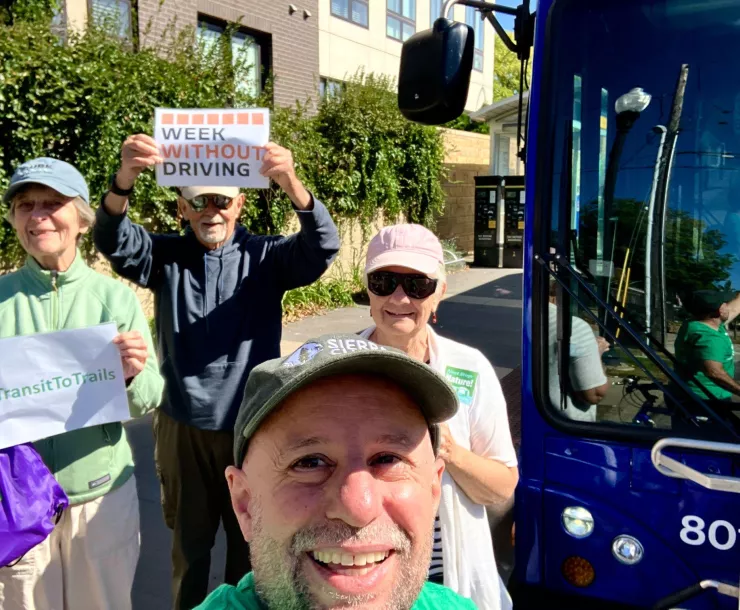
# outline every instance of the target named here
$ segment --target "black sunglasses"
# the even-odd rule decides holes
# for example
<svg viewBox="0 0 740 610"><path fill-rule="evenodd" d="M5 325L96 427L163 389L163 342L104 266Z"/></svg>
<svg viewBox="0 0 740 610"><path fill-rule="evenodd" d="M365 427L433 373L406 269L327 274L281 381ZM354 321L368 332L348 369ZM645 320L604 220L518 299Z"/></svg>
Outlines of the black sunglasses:
<svg viewBox="0 0 740 610"><path fill-rule="evenodd" d="M375 295L384 297L393 294L400 283L407 296L414 299L424 299L432 295L436 291L438 280L421 274L409 274L386 271L377 271L368 274L368 289Z"/></svg>
<svg viewBox="0 0 740 610"><path fill-rule="evenodd" d="M195 212L201 212L208 207L209 203L213 203L214 206L222 210L228 209L234 199L224 195L212 194L208 194L204 195L200 195L186 200Z"/></svg>

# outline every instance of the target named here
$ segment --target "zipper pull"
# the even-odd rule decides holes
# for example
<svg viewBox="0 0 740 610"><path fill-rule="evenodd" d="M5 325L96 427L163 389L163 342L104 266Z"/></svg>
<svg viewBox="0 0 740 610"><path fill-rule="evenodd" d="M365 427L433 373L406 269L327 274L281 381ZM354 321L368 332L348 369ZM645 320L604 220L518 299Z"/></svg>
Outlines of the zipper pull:
<svg viewBox="0 0 740 610"><path fill-rule="evenodd" d="M57 289L57 284L58 272L56 271L51 271L50 274L52 290L56 292L58 288Z"/></svg>

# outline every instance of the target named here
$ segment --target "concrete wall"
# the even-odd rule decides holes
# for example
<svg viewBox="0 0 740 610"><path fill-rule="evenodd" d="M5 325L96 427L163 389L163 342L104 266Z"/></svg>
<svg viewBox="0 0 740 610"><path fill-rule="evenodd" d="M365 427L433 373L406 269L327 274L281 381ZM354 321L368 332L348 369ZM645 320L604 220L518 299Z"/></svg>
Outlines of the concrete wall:
<svg viewBox="0 0 740 610"><path fill-rule="evenodd" d="M377 232L384 227L395 222L403 222L403 220L391 220L380 217L374 222L364 232L359 222L345 219L337 223L341 241L341 246L337 258L327 273L328 277L350 277L355 268L364 269L365 257L368 243ZM297 219L293 219L284 233L289 234L299 230Z"/></svg>
<svg viewBox="0 0 740 610"><path fill-rule="evenodd" d="M319 0L319 69L322 77L340 81L355 74L360 66L367 72L385 74L397 79L399 68L402 43L386 36L387 3L383 0L369 0L368 29L331 15L331 0ZM494 32L488 24L484 24L484 58L483 72L473 70L466 109L472 111L492 102L493 86ZM416 32L431 28L430 0L416 0ZM455 6L454 19L463 23L465 19L465 6Z"/></svg>
<svg viewBox="0 0 740 610"><path fill-rule="evenodd" d="M478 175L489 175L489 135L445 129L443 133L446 148L445 163L448 175L443 185L446 196L446 203L444 212L437 222L436 233L440 239L456 239L457 247L466 252L472 252L474 231L474 208L475 190L474 177Z"/></svg>

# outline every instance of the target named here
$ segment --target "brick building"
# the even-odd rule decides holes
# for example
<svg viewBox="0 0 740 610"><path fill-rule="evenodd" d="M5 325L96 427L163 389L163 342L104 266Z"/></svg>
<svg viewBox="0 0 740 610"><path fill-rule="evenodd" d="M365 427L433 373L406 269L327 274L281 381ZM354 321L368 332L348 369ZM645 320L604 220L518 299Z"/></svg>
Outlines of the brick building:
<svg viewBox="0 0 740 610"><path fill-rule="evenodd" d="M240 26L231 39L232 50L246 47L247 58L254 67L249 76L250 82L241 84L255 92L259 92L270 72L275 77L274 98L276 104L285 106L317 97L319 80L319 37L318 20L319 0L218 0L64 0L62 18L69 28L83 28L91 17L97 24L110 19L115 21L122 37L132 37L132 15L138 15L139 42L142 47L159 44L169 27L183 28L189 26L197 28L198 36L210 41L224 35L227 24L236 23Z"/></svg>

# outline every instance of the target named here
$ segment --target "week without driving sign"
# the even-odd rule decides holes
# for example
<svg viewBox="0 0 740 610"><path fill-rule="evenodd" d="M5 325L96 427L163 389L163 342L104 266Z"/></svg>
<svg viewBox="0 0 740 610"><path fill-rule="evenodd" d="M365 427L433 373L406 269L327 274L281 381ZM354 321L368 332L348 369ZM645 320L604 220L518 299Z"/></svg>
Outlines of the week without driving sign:
<svg viewBox="0 0 740 610"><path fill-rule="evenodd" d="M259 173L265 146L269 140L270 115L268 109L167 109L157 108L155 112L155 132L154 136L164 161L156 167L157 183L163 186L234 186L248 188L269 188L269 179Z"/></svg>

